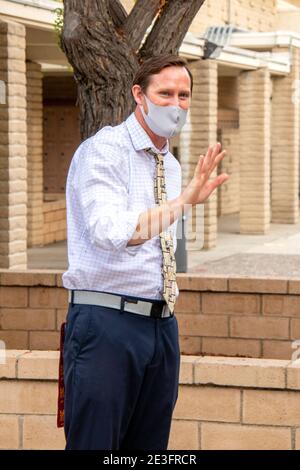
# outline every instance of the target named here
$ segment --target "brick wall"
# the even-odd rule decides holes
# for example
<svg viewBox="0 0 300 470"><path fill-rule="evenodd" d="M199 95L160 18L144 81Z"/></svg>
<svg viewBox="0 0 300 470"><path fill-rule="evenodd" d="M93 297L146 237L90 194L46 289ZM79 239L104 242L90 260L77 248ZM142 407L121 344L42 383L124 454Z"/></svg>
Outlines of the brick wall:
<svg viewBox="0 0 300 470"><path fill-rule="evenodd" d="M277 19L277 15L276 0L230 0L230 9L228 6L228 0L206 0L204 4L195 17L190 29L191 32L195 34L203 33L207 27L211 26L229 24L234 24L240 27L256 31L271 31L276 29ZM127 11L129 12L133 4L133 0L122 0L122 3Z"/></svg>
<svg viewBox="0 0 300 470"><path fill-rule="evenodd" d="M182 354L202 354L287 359L291 358L293 351L292 342L300 338L300 282L295 280L244 279L208 278L199 275L181 274L179 278L180 296L176 305L176 311L179 327L181 350Z"/></svg>
<svg viewBox="0 0 300 470"><path fill-rule="evenodd" d="M277 0L231 0L231 10L230 23L246 29L257 31L271 31L276 29L277 9Z"/></svg>
<svg viewBox="0 0 300 470"><path fill-rule="evenodd" d="M26 269L27 265L27 145L26 75L25 54L25 27L20 24L0 21L0 80L5 83L5 95L3 102L0 106L0 268Z"/></svg>
<svg viewBox="0 0 300 470"><path fill-rule="evenodd" d="M179 327L181 354L238 356L261 358L291 359L293 351L292 345L293 341L300 339L300 280L239 279L220 277L204 277L200 275L178 274L178 281L180 296L176 305L176 312ZM39 272L31 271L17 273L6 270L0 270L0 340L4 341L8 349L55 350L59 349L59 329L65 318L68 306L67 291L62 287L61 278L62 272L52 271Z"/></svg>
<svg viewBox="0 0 300 470"><path fill-rule="evenodd" d="M300 450L300 361L267 360L182 356L181 361L178 399L174 412L168 450L257 450ZM63 428L56 428L58 353L49 351L15 351L7 351L6 364L0 366L0 449L63 449L65 444Z"/></svg>
<svg viewBox="0 0 300 470"><path fill-rule="evenodd" d="M229 9L228 0L220 0L216 2L215 0L206 0L203 6L196 16L189 30L195 34L203 33L207 27L211 26L229 24L233 24L242 28L257 31L270 31L275 29L277 17L276 12L276 0L231 0Z"/></svg>
<svg viewBox="0 0 300 470"><path fill-rule="evenodd" d="M299 360L292 363L288 361L275 360L220 358L206 357L200 358L182 356L180 376L180 387L178 399L173 417L171 437L168 449L234 450L247 450L298 449L300 442L300 416L299 407L300 403L299 382L300 364Z"/></svg>
<svg viewBox="0 0 300 470"><path fill-rule="evenodd" d="M238 82L237 77L218 76L218 102L219 108L224 109L231 109L238 110L239 106L239 101Z"/></svg>
<svg viewBox="0 0 300 470"><path fill-rule="evenodd" d="M253 71L242 71L239 77L240 127L240 164L240 186L242 189L240 192L240 232L244 234L260 234L268 232L270 225L270 149L271 103L271 86L270 73L268 69L264 67Z"/></svg>
<svg viewBox="0 0 300 470"><path fill-rule="evenodd" d="M299 32L300 14L299 10L295 11L283 11L277 14L277 16L276 29L280 31L288 31Z"/></svg>
<svg viewBox="0 0 300 470"><path fill-rule="evenodd" d="M14 273L6 271L0 273L0 303L1 307L0 311L1 321L0 339L5 342L7 348L22 349L55 350L59 349L59 329L65 317L68 305L67 292L62 286L61 281L61 275L57 275L54 271L47 271L44 273L33 272L29 270L26 272Z"/></svg>
<svg viewBox="0 0 300 470"><path fill-rule="evenodd" d="M222 142L222 147L227 153L225 159L221 162L219 173L225 172L230 175L229 180L220 187L218 191L218 215L224 215L239 212L240 208L240 159L241 157L239 127L239 104L238 81L236 77L230 77L220 76L218 80L218 138Z"/></svg>
<svg viewBox="0 0 300 470"><path fill-rule="evenodd" d="M55 242L60 241L66 240L67 236L66 204L65 199L59 199L59 200L48 202L44 202L43 206L44 226L43 224L44 236L44 245L50 244Z"/></svg>

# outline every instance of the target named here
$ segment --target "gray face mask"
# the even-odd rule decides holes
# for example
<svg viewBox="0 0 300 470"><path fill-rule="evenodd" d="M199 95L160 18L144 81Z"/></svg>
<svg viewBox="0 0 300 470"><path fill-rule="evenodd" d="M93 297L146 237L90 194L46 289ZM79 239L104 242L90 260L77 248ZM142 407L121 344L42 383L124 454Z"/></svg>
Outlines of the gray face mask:
<svg viewBox="0 0 300 470"><path fill-rule="evenodd" d="M164 106L156 105L151 101L144 95L147 103L148 109L148 115L144 111L143 106L140 105L140 108L145 121L148 126L156 135L164 137L169 138L180 132L186 121L187 115L187 111L178 106Z"/></svg>

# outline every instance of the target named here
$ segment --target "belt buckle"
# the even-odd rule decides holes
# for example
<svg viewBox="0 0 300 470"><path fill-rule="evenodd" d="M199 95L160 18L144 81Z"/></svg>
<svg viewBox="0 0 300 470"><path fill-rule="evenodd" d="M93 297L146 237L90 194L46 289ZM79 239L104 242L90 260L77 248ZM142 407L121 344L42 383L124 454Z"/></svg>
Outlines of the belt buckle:
<svg viewBox="0 0 300 470"><path fill-rule="evenodd" d="M132 299L125 297L124 298L125 302L127 303L131 303L138 304L138 300L136 299Z"/></svg>
<svg viewBox="0 0 300 470"><path fill-rule="evenodd" d="M121 296L120 310L122 314L123 313L125 309L125 305L126 303L130 304L137 304L138 306L139 300L137 299L132 298L125 296Z"/></svg>

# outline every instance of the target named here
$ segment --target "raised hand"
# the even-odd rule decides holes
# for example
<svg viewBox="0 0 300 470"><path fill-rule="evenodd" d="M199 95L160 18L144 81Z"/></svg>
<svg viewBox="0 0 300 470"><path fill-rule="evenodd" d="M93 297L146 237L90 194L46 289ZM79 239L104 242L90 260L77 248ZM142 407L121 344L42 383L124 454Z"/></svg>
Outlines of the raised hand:
<svg viewBox="0 0 300 470"><path fill-rule="evenodd" d="M221 151L221 144L217 143L214 148L209 147L206 155L200 155L199 160L195 169L194 177L182 193L181 197L184 204L196 205L205 202L214 190L228 180L229 174L223 173L210 180L211 175L215 169L223 159L227 151Z"/></svg>

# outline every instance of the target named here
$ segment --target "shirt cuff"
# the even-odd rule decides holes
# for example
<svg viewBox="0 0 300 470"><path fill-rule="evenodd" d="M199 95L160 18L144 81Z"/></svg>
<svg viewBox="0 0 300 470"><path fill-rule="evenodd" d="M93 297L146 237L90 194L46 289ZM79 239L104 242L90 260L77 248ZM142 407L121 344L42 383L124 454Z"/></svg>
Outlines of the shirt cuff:
<svg viewBox="0 0 300 470"><path fill-rule="evenodd" d="M127 211L120 215L119 213L119 219L117 225L118 230L118 234L123 233L123 237L113 237L111 241L113 245L115 250L118 251L124 250L128 251L127 243L131 240L133 235L136 230L141 212L142 211ZM138 245L133 245L133 248L137 248Z"/></svg>
<svg viewBox="0 0 300 470"><path fill-rule="evenodd" d="M140 211L129 211L131 212L127 212L128 216L127 223L127 230L125 246L126 251L130 253L131 254L135 254L140 246L141 245L133 245L128 247L127 244L132 238L132 237L136 230L138 223L139 217L141 213Z"/></svg>
<svg viewBox="0 0 300 470"><path fill-rule="evenodd" d="M112 215L110 214L103 215L102 220L100 219L96 232L95 243L103 249L110 251L121 251L125 249L129 241L132 237L137 227L140 214L140 211L127 211L121 212L121 211Z"/></svg>

